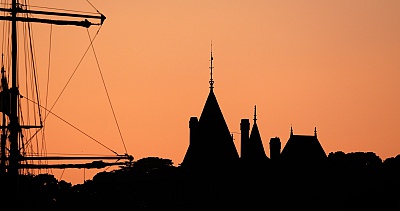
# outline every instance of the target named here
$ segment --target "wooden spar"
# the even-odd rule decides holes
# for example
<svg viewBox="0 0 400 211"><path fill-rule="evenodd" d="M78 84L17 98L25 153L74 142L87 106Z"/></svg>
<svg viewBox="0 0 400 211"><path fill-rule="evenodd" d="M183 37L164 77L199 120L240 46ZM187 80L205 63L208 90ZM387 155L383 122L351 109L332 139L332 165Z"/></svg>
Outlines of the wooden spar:
<svg viewBox="0 0 400 211"><path fill-rule="evenodd" d="M121 155L119 156L56 156L32 157L29 156L23 157L20 159L21 161L26 160L93 160L98 159L102 160L121 159L133 160L132 156L126 155Z"/></svg>
<svg viewBox="0 0 400 211"><path fill-rule="evenodd" d="M17 0L11 0L11 8L0 8L0 11L10 13L0 16L0 20L11 21L11 87L6 90L9 94L9 102L10 108L6 115L3 112L3 123L0 127L2 131L1 138L1 169L7 169L9 175L18 176L19 169L28 168L100 168L113 165L122 165L132 161L133 157L126 154L122 155L110 156L49 156L38 157L24 156L21 152L21 146L19 146L19 138L21 135L21 129L38 128L42 128L42 125L21 125L19 114L19 101L20 95L18 85L18 69L17 65L18 59L18 52L17 22L30 22L60 25L73 25L88 28L93 25L102 25L106 18L103 14L85 14L32 10L28 9L23 5L19 4ZM28 164L23 161L46 160L95 160L97 159L101 161L93 161L92 163L76 164ZM127 162L104 163L102 160L112 160L110 159L121 160L126 160ZM49 16L69 18L71 20L65 20L59 19L57 20L45 18ZM33 18L30 15L22 17L17 14L35 14L41 16ZM9 124L5 124L5 116L9 117ZM5 147L6 139L10 145L8 150ZM82 20L74 20L70 18L84 18ZM92 19L96 20L96 24L88 20ZM9 157L6 157L6 149L8 152ZM8 134L4 131L8 130ZM5 165L7 160L7 167Z"/></svg>

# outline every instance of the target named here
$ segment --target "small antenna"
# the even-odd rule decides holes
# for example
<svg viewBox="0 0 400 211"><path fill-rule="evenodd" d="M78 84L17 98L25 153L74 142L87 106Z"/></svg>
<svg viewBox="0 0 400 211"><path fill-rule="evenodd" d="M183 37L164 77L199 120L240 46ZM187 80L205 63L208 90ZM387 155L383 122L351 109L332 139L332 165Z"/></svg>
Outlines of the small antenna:
<svg viewBox="0 0 400 211"><path fill-rule="evenodd" d="M256 124L256 119L257 121L256 116L257 116L256 113L256 104L254 107L254 124Z"/></svg>
<svg viewBox="0 0 400 211"><path fill-rule="evenodd" d="M292 125L291 123L290 133L291 137L293 134L293 130Z"/></svg>
<svg viewBox="0 0 400 211"><path fill-rule="evenodd" d="M317 137L317 128L315 126L314 132L314 136Z"/></svg>
<svg viewBox="0 0 400 211"><path fill-rule="evenodd" d="M211 89L215 88L213 86L214 82L212 77L213 75L213 66L212 61L213 63L212 48L212 39L211 41L211 56L210 60L211 64L210 69L210 79L209 83L210 85L210 89Z"/></svg>

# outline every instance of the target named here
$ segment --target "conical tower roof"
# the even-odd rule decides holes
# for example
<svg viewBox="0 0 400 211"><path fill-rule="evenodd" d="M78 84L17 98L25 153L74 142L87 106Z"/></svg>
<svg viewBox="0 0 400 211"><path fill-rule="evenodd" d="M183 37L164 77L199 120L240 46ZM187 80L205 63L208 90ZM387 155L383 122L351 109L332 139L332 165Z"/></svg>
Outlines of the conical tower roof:
<svg viewBox="0 0 400 211"><path fill-rule="evenodd" d="M204 156L209 157L206 159L212 162L223 162L236 161L239 157L231 135L221 110L218 103L215 95L213 89L211 89L207 99L199 120L199 129L200 133L201 141L204 145Z"/></svg>
<svg viewBox="0 0 400 211"><path fill-rule="evenodd" d="M253 158L254 159L260 160L265 159L267 158L262 142L261 136L259 131L257 123L254 123L251 132L250 137L251 151L251 155Z"/></svg>
<svg viewBox="0 0 400 211"><path fill-rule="evenodd" d="M190 168L203 167L211 168L215 167L218 168L231 166L236 164L239 159L239 156L233 141L233 137L231 135L221 110L214 92L214 82L212 78L212 64L213 58L211 53L211 78L209 82L210 86L210 91L202 111L198 122L194 128L190 128L191 132L196 135L191 138L190 143L184 159L182 165Z"/></svg>
<svg viewBox="0 0 400 211"><path fill-rule="evenodd" d="M269 158L266 155L262 142L261 136L258 128L256 114L256 106L254 106L254 121L253 125L249 139L249 155L252 162L262 162L264 161Z"/></svg>

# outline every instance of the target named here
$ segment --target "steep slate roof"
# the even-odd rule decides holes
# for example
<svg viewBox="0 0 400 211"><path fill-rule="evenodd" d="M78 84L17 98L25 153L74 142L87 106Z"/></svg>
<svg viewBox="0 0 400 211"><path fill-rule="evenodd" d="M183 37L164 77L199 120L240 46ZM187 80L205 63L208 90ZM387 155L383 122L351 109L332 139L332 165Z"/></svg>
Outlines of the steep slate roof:
<svg viewBox="0 0 400 211"><path fill-rule="evenodd" d="M326 160L327 156L319 141L318 140L316 135L312 136L306 135L295 135L291 134L289 139L281 153L281 159L286 162L295 163L300 163L308 164L320 162Z"/></svg>
<svg viewBox="0 0 400 211"><path fill-rule="evenodd" d="M258 127L257 123L255 121L254 123L251 132L249 140L249 155L251 160L262 161L264 161L268 159L263 146L262 141Z"/></svg>
<svg viewBox="0 0 400 211"><path fill-rule="evenodd" d="M238 153L235 147L233 140L218 103L212 88L210 92L200 117L199 122L199 128L201 132L201 137L206 144L208 149L206 153L211 153L207 156L214 157L212 160L217 161L236 161L239 157Z"/></svg>
<svg viewBox="0 0 400 211"><path fill-rule="evenodd" d="M239 160L239 156L228 128L212 88L210 91L198 122L197 133L196 139L190 144L183 161L182 166L206 165L208 167L234 164Z"/></svg>

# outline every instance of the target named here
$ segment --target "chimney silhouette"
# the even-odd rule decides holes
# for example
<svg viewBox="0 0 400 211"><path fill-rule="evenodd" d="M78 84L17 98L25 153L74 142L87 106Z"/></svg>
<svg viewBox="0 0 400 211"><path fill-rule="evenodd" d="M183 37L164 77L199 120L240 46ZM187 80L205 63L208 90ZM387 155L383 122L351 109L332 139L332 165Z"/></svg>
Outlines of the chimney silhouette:
<svg viewBox="0 0 400 211"><path fill-rule="evenodd" d="M281 152L281 144L280 139L279 137L275 137L270 139L270 156L271 160L277 160L277 159L279 156Z"/></svg>

